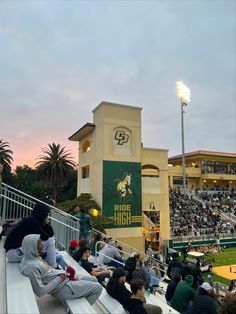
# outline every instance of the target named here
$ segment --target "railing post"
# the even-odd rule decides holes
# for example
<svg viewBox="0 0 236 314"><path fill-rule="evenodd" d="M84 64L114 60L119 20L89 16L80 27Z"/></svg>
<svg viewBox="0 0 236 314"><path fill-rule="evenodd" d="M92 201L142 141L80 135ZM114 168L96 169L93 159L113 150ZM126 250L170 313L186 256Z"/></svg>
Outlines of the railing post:
<svg viewBox="0 0 236 314"><path fill-rule="evenodd" d="M4 223L6 219L6 203L7 201L5 195L6 197L7 192L7 188L6 187L2 189L1 198L2 196L2 219Z"/></svg>

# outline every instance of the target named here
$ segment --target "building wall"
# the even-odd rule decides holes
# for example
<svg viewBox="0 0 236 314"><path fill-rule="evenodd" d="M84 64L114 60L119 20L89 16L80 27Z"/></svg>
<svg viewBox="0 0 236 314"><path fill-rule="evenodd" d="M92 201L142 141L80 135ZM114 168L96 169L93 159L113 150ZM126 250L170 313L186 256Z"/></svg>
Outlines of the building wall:
<svg viewBox="0 0 236 314"><path fill-rule="evenodd" d="M143 148L142 151L142 165L151 165L156 166L159 170L159 193L152 193L152 187L149 192L147 189L143 194L142 203L142 207L144 211L150 208L150 202L154 203L156 210L160 210L160 241L166 240L170 238L170 221L169 204L168 181L168 150L161 149Z"/></svg>
<svg viewBox="0 0 236 314"><path fill-rule="evenodd" d="M121 105L103 102L93 110L93 121L95 128L92 132L80 140L79 154L78 185L78 194L83 193L87 191L92 194L97 203L102 207L103 197L103 161L120 161L141 163L142 165L149 164L156 166L159 170L159 177L157 180L157 186L153 189L153 183L155 179L147 177L142 179L145 185L145 193L142 193L142 209L149 208L150 202L154 202L157 207L160 211L161 239L169 239L170 235L169 216L168 187L168 161L167 150L142 148L141 141L141 114L142 108ZM135 227L133 228L114 228L106 230L108 234L132 246L137 249L144 249L144 240L141 227ZM81 176L83 166L89 166L90 172L89 178L83 179ZM90 151L82 154L82 149L83 143L88 139L91 143ZM125 142L121 145L118 144L120 140ZM124 131L124 134L119 131Z"/></svg>

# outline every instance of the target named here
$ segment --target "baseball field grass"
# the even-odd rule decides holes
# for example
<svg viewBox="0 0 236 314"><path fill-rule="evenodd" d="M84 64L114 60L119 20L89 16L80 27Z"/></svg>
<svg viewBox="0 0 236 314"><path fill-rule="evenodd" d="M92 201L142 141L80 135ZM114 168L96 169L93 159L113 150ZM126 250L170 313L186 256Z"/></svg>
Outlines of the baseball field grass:
<svg viewBox="0 0 236 314"><path fill-rule="evenodd" d="M229 265L236 265L236 247L231 247L233 248L228 248L224 250L224 251L220 253L216 253L210 254L206 256L206 259L214 259L213 268L215 267ZM229 285L230 281L231 280L213 273L205 272L204 274L203 272L203 276L206 280L208 274L211 274L212 276L213 281L217 281L222 283L226 285Z"/></svg>

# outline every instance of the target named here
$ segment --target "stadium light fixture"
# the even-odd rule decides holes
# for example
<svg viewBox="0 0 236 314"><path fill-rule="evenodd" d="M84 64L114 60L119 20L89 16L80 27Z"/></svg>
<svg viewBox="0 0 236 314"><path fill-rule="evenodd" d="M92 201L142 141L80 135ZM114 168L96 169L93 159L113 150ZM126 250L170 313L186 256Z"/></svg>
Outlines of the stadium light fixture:
<svg viewBox="0 0 236 314"><path fill-rule="evenodd" d="M183 108L190 102L191 91L183 82L179 81L176 82L176 86L177 96L179 97L181 105L181 128L182 148L182 167L183 185L183 189L185 195L186 193L186 178L185 159L185 154L184 135L184 112Z"/></svg>

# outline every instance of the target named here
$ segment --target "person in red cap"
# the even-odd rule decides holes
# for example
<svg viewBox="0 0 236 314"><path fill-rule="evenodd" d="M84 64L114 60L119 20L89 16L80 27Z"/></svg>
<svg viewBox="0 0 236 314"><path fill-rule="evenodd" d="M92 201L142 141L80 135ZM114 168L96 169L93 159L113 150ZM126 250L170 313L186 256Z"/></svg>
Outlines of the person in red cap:
<svg viewBox="0 0 236 314"><path fill-rule="evenodd" d="M72 256L76 249L78 249L79 245L79 242L76 240L71 240L69 246L69 254Z"/></svg>

